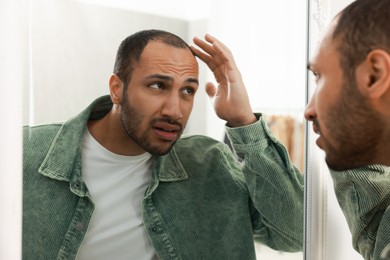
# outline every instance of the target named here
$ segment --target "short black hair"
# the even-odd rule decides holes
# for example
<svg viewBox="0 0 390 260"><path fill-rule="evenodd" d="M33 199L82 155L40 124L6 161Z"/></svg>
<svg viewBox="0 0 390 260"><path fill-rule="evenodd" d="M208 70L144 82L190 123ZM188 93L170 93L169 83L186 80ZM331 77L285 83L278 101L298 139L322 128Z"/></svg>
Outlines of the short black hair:
<svg viewBox="0 0 390 260"><path fill-rule="evenodd" d="M335 40L340 57L340 64L342 69L348 78L348 80L354 80L356 67L363 62L369 52L375 49L382 49L390 54L390 0L356 0L339 13L337 17L337 23L333 32L333 39Z"/></svg>
<svg viewBox="0 0 390 260"><path fill-rule="evenodd" d="M141 55L146 45L151 41L160 41L168 45L173 46L177 48L189 48L189 45L182 39L178 36L172 33L161 30L151 29L149 30L143 30L135 33L129 36L122 41L118 49L115 61L114 68L114 72L125 84L125 88L130 81L134 63L139 61Z"/></svg>

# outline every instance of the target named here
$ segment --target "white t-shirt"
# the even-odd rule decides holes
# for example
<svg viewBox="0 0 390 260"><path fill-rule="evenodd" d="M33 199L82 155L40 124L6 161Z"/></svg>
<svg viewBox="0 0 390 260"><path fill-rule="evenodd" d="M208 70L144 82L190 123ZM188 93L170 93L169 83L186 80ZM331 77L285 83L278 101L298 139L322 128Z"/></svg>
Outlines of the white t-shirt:
<svg viewBox="0 0 390 260"><path fill-rule="evenodd" d="M112 153L96 141L87 130L83 140L82 153L82 166L83 178L92 197L95 207L86 236L78 252L76 260L117 260L126 259L147 260L156 259L155 252L148 238L142 221L141 212L141 205L143 196L151 180L151 171L152 157L148 152L138 156L125 156Z"/></svg>

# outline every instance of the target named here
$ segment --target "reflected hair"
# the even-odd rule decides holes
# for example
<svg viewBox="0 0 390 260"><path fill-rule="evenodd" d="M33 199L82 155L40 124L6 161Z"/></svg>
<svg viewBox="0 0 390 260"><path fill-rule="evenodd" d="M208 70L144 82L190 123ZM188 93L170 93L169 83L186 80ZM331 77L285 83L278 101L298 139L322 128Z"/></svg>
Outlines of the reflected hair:
<svg viewBox="0 0 390 260"><path fill-rule="evenodd" d="M131 79L131 74L135 64L138 62L143 51L147 44L151 41L160 41L168 45L178 48L189 48L189 45L182 39L178 36L172 33L166 31L160 30L152 29L150 30L143 30L135 33L129 36L122 41L118 49L115 61L114 68L114 73L123 81L125 86L124 89L126 89L128 84Z"/></svg>
<svg viewBox="0 0 390 260"><path fill-rule="evenodd" d="M390 0L356 0L339 13L336 19L338 19L336 26L333 33L333 39L336 41L340 58L340 65L345 74L345 77L350 81L355 81L355 71L358 65L364 61L369 52L375 49L381 49L390 54L390 33L389 29L390 21Z"/></svg>

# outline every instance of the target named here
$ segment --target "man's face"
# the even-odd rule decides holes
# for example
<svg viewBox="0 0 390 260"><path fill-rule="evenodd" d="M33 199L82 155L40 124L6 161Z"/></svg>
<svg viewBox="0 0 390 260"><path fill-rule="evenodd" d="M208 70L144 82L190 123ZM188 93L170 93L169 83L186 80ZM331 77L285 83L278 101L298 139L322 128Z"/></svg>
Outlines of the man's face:
<svg viewBox="0 0 390 260"><path fill-rule="evenodd" d="M181 135L185 127L191 112L194 100L194 96L198 88L198 65L195 58L189 49L182 49L167 45L158 41L151 41L145 48L138 63L134 64L130 82L124 95L121 104L122 107L120 119L125 131L132 141L143 150L156 155L162 155L168 152Z"/></svg>
<svg viewBox="0 0 390 260"><path fill-rule="evenodd" d="M310 69L316 77L317 87L306 109L305 114L306 119L313 122L313 129L319 136L316 143L326 153L326 162L331 169L338 170L344 170L372 163L375 156L375 147L378 145L381 126L377 116L369 102L370 102L359 90L356 79L356 73L350 77L342 70L340 63L340 56L337 50L337 43L331 36L332 26L329 31L325 36L316 54L310 63Z"/></svg>

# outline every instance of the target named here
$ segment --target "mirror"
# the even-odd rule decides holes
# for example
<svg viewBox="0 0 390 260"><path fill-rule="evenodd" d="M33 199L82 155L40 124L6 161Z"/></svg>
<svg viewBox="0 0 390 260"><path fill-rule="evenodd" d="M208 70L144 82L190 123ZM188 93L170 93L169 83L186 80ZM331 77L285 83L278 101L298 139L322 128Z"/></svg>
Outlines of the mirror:
<svg viewBox="0 0 390 260"><path fill-rule="evenodd" d="M259 3L251 0L244 4L241 2L199 1L189 7L185 1L136 1L115 1L35 0L30 2L30 26L31 74L29 87L25 91L23 124L34 125L65 120L78 113L97 97L108 93L108 80L111 73L116 51L119 44L125 37L136 31L147 28L156 28L170 31L180 36L190 43L193 36L203 36L206 32L215 35L231 49L245 81L254 111L263 112L269 120L270 127L278 138L285 144L295 165L304 172L304 141L303 112L305 104L306 62L306 1L263 1ZM224 137L223 122L216 117L204 91L198 91L193 112L186 130L189 133L207 135L222 141ZM288 253L276 252L260 244L256 244L258 259L303 259L303 253ZM201 84L214 79L205 66L200 64L200 80ZM179 11L174 15L173 10Z"/></svg>

